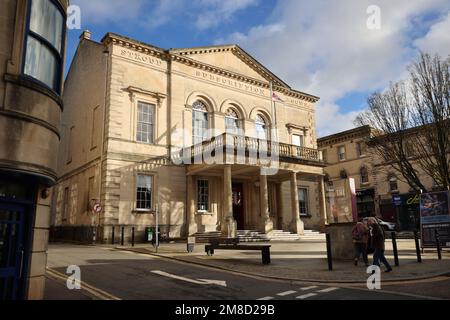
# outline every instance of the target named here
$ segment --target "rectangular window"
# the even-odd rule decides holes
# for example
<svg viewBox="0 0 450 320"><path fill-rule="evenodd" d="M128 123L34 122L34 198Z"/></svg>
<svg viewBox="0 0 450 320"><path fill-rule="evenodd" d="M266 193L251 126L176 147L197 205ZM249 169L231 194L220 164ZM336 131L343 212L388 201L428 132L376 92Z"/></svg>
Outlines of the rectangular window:
<svg viewBox="0 0 450 320"><path fill-rule="evenodd" d="M322 158L324 162L327 162L328 161L328 157L327 150L323 150L322 153Z"/></svg>
<svg viewBox="0 0 450 320"><path fill-rule="evenodd" d="M155 106L150 104L139 102L138 105L138 111L137 134L137 141L151 144L154 143L154 122Z"/></svg>
<svg viewBox="0 0 450 320"><path fill-rule="evenodd" d="M366 151L365 143L363 142L359 142L356 144L357 152L357 156L360 157L361 157L365 155Z"/></svg>
<svg viewBox="0 0 450 320"><path fill-rule="evenodd" d="M152 194L153 180L153 176L147 175L138 175L137 178L137 188L136 205L136 209L138 210L142 210L146 211L151 210L152 206Z"/></svg>
<svg viewBox="0 0 450 320"><path fill-rule="evenodd" d="M98 135L99 129L102 125L99 115L100 107L98 106L93 109L93 113L92 118L93 120L92 124L91 141L91 150L95 149L97 146L97 142L99 138Z"/></svg>
<svg viewBox="0 0 450 320"><path fill-rule="evenodd" d="M25 61L23 68L23 73L41 82L58 93L60 93L60 86L62 75L63 45L65 30L65 16L60 8L51 0L32 0L29 15L29 27L27 33Z"/></svg>
<svg viewBox="0 0 450 320"><path fill-rule="evenodd" d="M91 203L91 202L94 198L94 187L95 177L90 177L88 181L88 188L87 201L87 205L88 211L92 209L91 207L90 209Z"/></svg>
<svg viewBox="0 0 450 320"><path fill-rule="evenodd" d="M338 148L338 157L339 161L343 161L346 160L346 151L345 146L342 146Z"/></svg>
<svg viewBox="0 0 450 320"><path fill-rule="evenodd" d="M66 187L64 190L63 200L63 204L62 221L65 222L66 222L68 218L69 210L69 187Z"/></svg>
<svg viewBox="0 0 450 320"><path fill-rule="evenodd" d="M197 204L197 210L200 212L207 212L209 209L209 181L207 180L198 180L197 183L197 193L198 197Z"/></svg>
<svg viewBox="0 0 450 320"><path fill-rule="evenodd" d="M74 139L75 135L74 134L75 128L74 126L70 128L69 133L68 141L67 158L67 162L68 164L72 162L73 158L73 154L72 154L74 146Z"/></svg>
<svg viewBox="0 0 450 320"><path fill-rule="evenodd" d="M309 215L308 204L308 190L305 188L300 188L298 189L299 205L300 216L305 216Z"/></svg>
<svg viewBox="0 0 450 320"><path fill-rule="evenodd" d="M293 135L292 138L292 144L295 146L299 147L303 147L304 145L304 137L300 135Z"/></svg>

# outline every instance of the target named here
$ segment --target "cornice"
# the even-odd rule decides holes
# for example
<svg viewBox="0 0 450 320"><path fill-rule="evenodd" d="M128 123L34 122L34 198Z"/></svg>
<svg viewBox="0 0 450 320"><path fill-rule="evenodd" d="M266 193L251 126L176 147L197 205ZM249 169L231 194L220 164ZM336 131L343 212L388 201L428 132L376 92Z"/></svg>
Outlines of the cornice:
<svg viewBox="0 0 450 320"><path fill-rule="evenodd" d="M194 53L218 52L223 51L230 51L234 54L238 55L244 62L252 68L258 68L257 72L266 77L274 80L273 90L283 94L288 97L295 98L312 103L318 102L320 98L309 94L294 90L285 84L274 75L272 75L255 60L246 54L243 50L236 46L223 46L203 48L196 48L180 50L166 50L159 48L131 39L113 34L107 34L101 41L106 45L112 44L118 45L137 52L147 54L161 59L167 61L174 61L201 70L209 72L235 80L237 80L266 89L270 89L270 82L263 81L237 73L215 66L211 65L189 58L188 55Z"/></svg>

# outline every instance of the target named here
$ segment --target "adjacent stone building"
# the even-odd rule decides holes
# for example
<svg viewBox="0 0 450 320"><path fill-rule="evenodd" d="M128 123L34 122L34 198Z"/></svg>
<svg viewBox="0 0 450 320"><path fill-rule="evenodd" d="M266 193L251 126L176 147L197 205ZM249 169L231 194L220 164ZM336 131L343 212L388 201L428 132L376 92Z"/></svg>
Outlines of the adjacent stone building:
<svg viewBox="0 0 450 320"><path fill-rule="evenodd" d="M0 5L0 300L33 299L43 299L44 290L50 217L51 193L49 189L57 180L57 154L60 137L60 119L64 104L61 97L65 48L67 0L1 0Z"/></svg>
<svg viewBox="0 0 450 320"><path fill-rule="evenodd" d="M65 84L62 144L59 155L58 185L55 189L53 220L54 238L91 241L94 229L98 231L97 240L110 242L112 236L119 237L119 227L125 227L126 238L135 227L137 241L143 239L145 228L155 226L157 213L163 234L171 239L200 233L219 232L227 236L235 235L236 230L254 230L270 235L277 229L303 235L305 228L318 230L325 222L325 209L323 181L323 165L316 141L315 105L317 97L293 89L236 45L166 50L118 35L109 33L99 42L93 41L89 32L83 32ZM216 161L208 161L202 157L206 152L216 157ZM100 214L93 214L94 209L102 206Z"/></svg>
<svg viewBox="0 0 450 320"><path fill-rule="evenodd" d="M357 128L318 139L318 144L327 165L325 171L326 188L331 193L334 189L334 184L341 180L351 178L355 180L358 217L378 216L388 221L396 222L400 230L413 230L418 228L420 216L420 195L416 192L405 182L400 173L395 171L390 165L383 162L368 146L369 142L376 134L375 130L367 126ZM421 179L429 190L433 190L435 186L432 179L423 172L419 171Z"/></svg>

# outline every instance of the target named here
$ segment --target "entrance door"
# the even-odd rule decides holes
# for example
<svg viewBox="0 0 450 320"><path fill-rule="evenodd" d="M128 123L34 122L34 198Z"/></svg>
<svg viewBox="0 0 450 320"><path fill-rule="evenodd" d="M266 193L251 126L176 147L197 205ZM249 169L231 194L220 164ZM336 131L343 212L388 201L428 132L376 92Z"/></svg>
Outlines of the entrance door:
<svg viewBox="0 0 450 320"><path fill-rule="evenodd" d="M0 300L14 300L21 299L22 291L22 282L25 265L24 264L24 229L25 211L23 207L16 205L12 205L0 203Z"/></svg>
<svg viewBox="0 0 450 320"><path fill-rule="evenodd" d="M237 226L238 230L244 230L245 228L244 204L243 189L243 184L239 183L233 183L232 189L233 199L233 216L237 223Z"/></svg>

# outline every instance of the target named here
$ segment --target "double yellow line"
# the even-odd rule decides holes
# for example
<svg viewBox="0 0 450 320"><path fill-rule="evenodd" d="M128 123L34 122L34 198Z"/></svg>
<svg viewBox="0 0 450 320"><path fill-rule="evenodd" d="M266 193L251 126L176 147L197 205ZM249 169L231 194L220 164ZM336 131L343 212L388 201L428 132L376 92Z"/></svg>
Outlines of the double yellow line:
<svg viewBox="0 0 450 320"><path fill-rule="evenodd" d="M115 301L122 300L122 299L104 291L88 284L82 281L80 281L81 289L86 291L90 294L96 298L100 300L117 300ZM56 280L60 280L64 282L65 285L69 276L67 275L59 272L53 269L49 268L47 268L47 276L48 276L55 279Z"/></svg>

